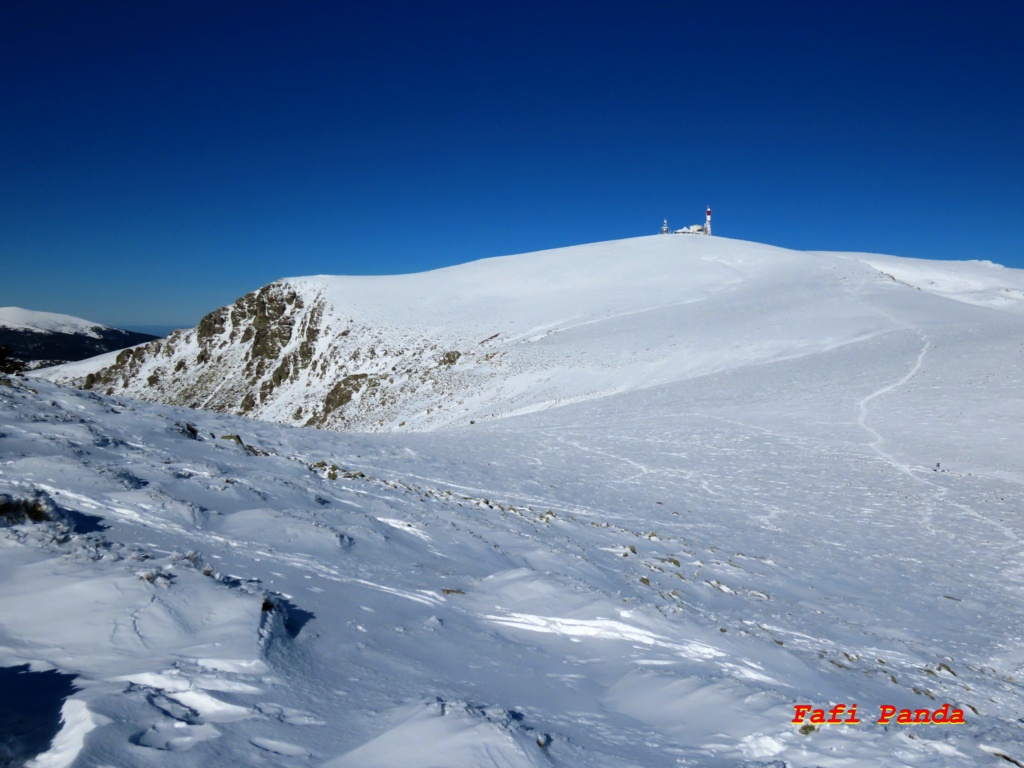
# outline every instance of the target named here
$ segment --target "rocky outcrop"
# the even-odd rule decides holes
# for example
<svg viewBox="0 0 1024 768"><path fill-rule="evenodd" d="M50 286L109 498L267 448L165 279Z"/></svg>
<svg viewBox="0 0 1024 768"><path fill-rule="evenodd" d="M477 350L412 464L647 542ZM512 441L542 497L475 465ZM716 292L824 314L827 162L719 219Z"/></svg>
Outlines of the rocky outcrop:
<svg viewBox="0 0 1024 768"><path fill-rule="evenodd" d="M211 312L193 329L173 332L169 337L120 353L113 364L90 373L76 383L90 390L307 426L367 430L384 429L415 421L417 415L443 410L457 387L451 386L460 374L461 351L440 348L440 342L420 333L337 318L337 308L329 305L318 290L279 281L239 298L234 304Z"/></svg>

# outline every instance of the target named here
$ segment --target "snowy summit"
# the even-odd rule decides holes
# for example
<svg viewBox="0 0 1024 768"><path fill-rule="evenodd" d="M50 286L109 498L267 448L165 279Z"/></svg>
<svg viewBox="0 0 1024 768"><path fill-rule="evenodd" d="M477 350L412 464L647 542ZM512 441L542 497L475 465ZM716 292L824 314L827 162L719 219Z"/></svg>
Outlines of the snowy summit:
<svg viewBox="0 0 1024 768"><path fill-rule="evenodd" d="M0 307L0 328L16 330L28 330L55 333L79 334L99 339L98 331L107 327L90 321L67 315L29 310L18 307Z"/></svg>
<svg viewBox="0 0 1024 768"><path fill-rule="evenodd" d="M938 263L851 254L805 253L727 239L652 236L485 260L415 275L371 277L304 277L279 280L207 316L197 327L134 350L56 370L46 376L98 391L300 425L369 431L422 430L461 425L693 379L737 368L815 354L905 328L906 322L878 309L895 295L897 305L926 303L939 318L952 299L1024 313L1024 276L987 263Z"/></svg>
<svg viewBox="0 0 1024 768"><path fill-rule="evenodd" d="M565 768L780 768L1023 765L1024 570L1021 566L1024 433L1024 273L985 262L931 262L865 254L799 252L714 237L654 236L487 260L415 276L287 278L254 292L163 341L44 372L51 379L0 379L0 690L34 692L34 709L0 723L0 742L14 757L45 765Z"/></svg>

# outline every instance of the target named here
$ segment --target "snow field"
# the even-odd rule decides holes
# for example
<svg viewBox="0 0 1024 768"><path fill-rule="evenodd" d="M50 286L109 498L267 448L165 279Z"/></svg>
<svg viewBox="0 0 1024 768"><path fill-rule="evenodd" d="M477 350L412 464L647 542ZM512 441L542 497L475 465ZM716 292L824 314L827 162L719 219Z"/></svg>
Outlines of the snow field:
<svg viewBox="0 0 1024 768"><path fill-rule="evenodd" d="M1024 607L1020 501L1023 397L1019 314L949 297L915 273L886 275L854 254L810 256L711 238L646 238L593 248L498 260L407 278L305 278L347 322L354 313L368 327L414 328L442 350L461 333L477 347L500 328L502 369L472 373L489 387L444 390L468 409L455 419L423 394L415 433L358 434L311 430L84 393L37 380L0 386L0 495L50 498L63 522L0 527L0 663L77 674L65 730L39 763L164 765L493 766L974 766L1024 760L1021 731ZM946 702L965 711L965 726L879 726L879 705L933 709ZM826 707L858 703L862 724L804 728L791 722L796 703ZM445 300L447 290L478 297L477 314ZM1019 284L1013 271L970 294ZM697 248L681 273L676 248Z"/></svg>
<svg viewBox="0 0 1024 768"><path fill-rule="evenodd" d="M669 389L567 407L476 429L414 436L338 436L103 398L38 384L4 389L3 493L44 489L62 509L103 520L104 530L56 541L47 525L6 528L5 585L0 614L33 619L3 626L5 664L29 660L78 673L78 701L99 724L83 740L82 754L128 756L138 765L273 761L277 764L397 765L427 751L431 765L734 765L740 760L819 766L838 750L846 764L976 764L984 745L1011 755L1020 753L1010 713L1019 703L1013 640L1020 635L1020 569L1013 570L1012 505L994 500L1006 481L916 469L926 486L878 455L858 423L860 399L904 377L917 359L911 334L899 365L860 393L837 392L847 405L846 442L792 432L791 416L744 397L737 382L717 390L731 417L717 416L714 398ZM930 699L975 707L965 728L906 732L864 726L830 727L804 736L790 722L794 702L858 701L870 713L881 703L912 706ZM238 434L270 455L251 455L221 434ZM192 441L177 426L190 418L202 439ZM897 387L870 401L867 416L899 391ZM331 481L315 463L347 469ZM978 509L976 493L988 493L992 506ZM953 502L978 511L958 516ZM732 397L750 404L739 413Z"/></svg>
<svg viewBox="0 0 1024 768"><path fill-rule="evenodd" d="M367 431L422 431L502 418L773 361L808 355L932 321L945 312L958 320L978 319L978 304L1006 308L1011 315L1024 306L1024 279L1017 271L973 261L928 270L912 260L856 254L804 253L727 239L653 236L491 259L415 275L372 277L315 276L283 279L223 310L204 330L184 331L149 347L150 353L130 365L132 376L116 376L99 391L249 415L271 421ZM115 362L115 355L59 367L41 375L63 382L77 382ZM257 331L253 311L279 304L280 315ZM325 407L339 383L350 381L344 406ZM971 293L951 289L957 275L970 276ZM911 271L921 285L895 280L893 270ZM883 307L896 291L899 295L901 318ZM271 359L263 360L271 336L282 344Z"/></svg>
<svg viewBox="0 0 1024 768"><path fill-rule="evenodd" d="M97 329L103 330L107 327L83 319L67 315L29 310L17 307L0 307L0 327L18 330L36 330L59 333L81 334L94 338L100 338Z"/></svg>

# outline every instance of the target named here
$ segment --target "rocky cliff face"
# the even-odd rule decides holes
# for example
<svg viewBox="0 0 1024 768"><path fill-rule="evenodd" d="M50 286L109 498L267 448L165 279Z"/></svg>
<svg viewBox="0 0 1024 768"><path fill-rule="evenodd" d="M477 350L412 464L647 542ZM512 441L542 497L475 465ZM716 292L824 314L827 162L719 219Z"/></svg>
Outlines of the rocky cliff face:
<svg viewBox="0 0 1024 768"><path fill-rule="evenodd" d="M440 341L391 328L375 327L352 320L339 324L321 291L279 280L205 316L195 329L174 332L169 337L119 354L113 364L85 376L80 383L84 388L149 400L308 426L372 431L403 424L402 414L415 421L417 415L444 409L455 389L459 372L452 370L463 355L458 349L441 348Z"/></svg>

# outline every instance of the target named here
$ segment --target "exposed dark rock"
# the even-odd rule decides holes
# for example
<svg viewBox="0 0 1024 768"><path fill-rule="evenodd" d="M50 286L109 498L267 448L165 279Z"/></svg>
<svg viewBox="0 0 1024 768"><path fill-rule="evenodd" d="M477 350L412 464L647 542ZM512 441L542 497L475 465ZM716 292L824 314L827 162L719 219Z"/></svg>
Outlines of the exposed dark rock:
<svg viewBox="0 0 1024 768"><path fill-rule="evenodd" d="M329 413L345 406L351 401L355 393L360 391L368 379L368 375L361 373L346 376L331 389L324 401L324 414Z"/></svg>
<svg viewBox="0 0 1024 768"><path fill-rule="evenodd" d="M166 339L123 352L112 365L78 380L79 385L97 391L165 403L333 429L383 429L418 412L426 415L448 407L455 377L474 377L475 353L459 352L451 340L443 345L419 333L363 324L349 317L339 329L338 318L325 319L331 308L322 294L305 286L279 281L239 298L236 302L206 315L195 329L177 331Z"/></svg>

